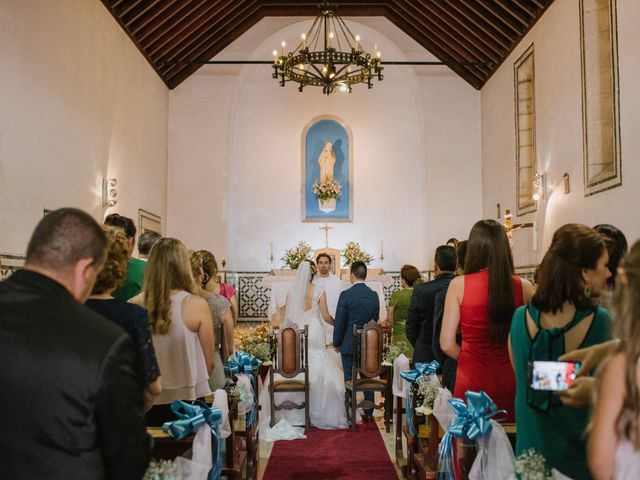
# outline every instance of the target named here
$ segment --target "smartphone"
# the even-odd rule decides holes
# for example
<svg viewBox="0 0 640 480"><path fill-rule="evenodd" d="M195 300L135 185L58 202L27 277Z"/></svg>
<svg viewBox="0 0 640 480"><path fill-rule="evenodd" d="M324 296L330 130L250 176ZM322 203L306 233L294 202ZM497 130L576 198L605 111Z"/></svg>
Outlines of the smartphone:
<svg viewBox="0 0 640 480"><path fill-rule="evenodd" d="M552 361L534 361L530 366L530 370L531 388L535 390L550 391L560 391L567 390L575 380L576 376L580 369L580 363Z"/></svg>

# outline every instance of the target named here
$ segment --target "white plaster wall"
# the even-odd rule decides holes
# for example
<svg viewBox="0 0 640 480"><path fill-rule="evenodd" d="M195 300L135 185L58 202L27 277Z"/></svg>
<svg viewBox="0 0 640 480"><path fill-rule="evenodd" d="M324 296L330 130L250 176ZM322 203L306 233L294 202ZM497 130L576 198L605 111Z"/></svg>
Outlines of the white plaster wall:
<svg viewBox="0 0 640 480"><path fill-rule="evenodd" d="M314 247L324 246L324 233L318 229L322 224L301 222L300 190L302 129L314 118L327 113L339 117L353 132L354 184L354 222L333 224L330 245L341 249L348 240L358 241L371 255L380 256L380 240L384 240L385 268L395 270L405 263L413 263L423 268L430 267L434 249L450 236L465 237L470 227L481 215L479 93L451 73L441 71L418 76L412 68L386 67L384 80L371 90L356 85L351 95L324 96L313 87L300 94L292 84L280 89L264 66L246 66L239 73L223 67L204 68L170 93L169 188L169 234L177 236L194 248L209 248L227 260L227 268L235 270L268 270L269 242L273 242L276 269L285 249L304 239ZM308 26L308 21L289 25L263 38L251 55L260 59L284 38L290 41ZM375 38L386 58L402 59L404 54L392 41L364 25L356 26L364 38Z"/></svg>
<svg viewBox="0 0 640 480"><path fill-rule="evenodd" d="M133 44L100 2L81 0L22 0L0 1L0 252L23 254L32 229L42 216L44 210L67 206L81 207L101 221L105 213L100 200L100 179L105 175L118 178L118 205L112 210L137 220L139 207L166 217L166 179L168 90Z"/></svg>
<svg viewBox="0 0 640 480"><path fill-rule="evenodd" d="M515 261L520 265L534 263L540 260L550 242L554 231L564 223L577 222L592 226L599 223L611 223L622 229L631 243L640 237L640 226L634 215L640 206L640 198L637 193L640 186L640 164L637 160L640 148L639 127L640 98L635 93L640 67L640 53L637 47L640 36L637 26L640 21L640 3L635 0L618 0L618 41L622 170L623 186L589 197L584 197L579 19L578 0L557 0L549 9L489 81L482 90L482 161L483 205L485 217L495 218L497 201L514 212L516 193L513 64L532 42L535 46L535 91L537 163L539 171L546 173L548 180L548 197L539 204L538 213L514 218L514 222L538 221L540 248L534 252L531 230L515 232ZM571 176L571 194L563 194L562 177L566 171Z"/></svg>

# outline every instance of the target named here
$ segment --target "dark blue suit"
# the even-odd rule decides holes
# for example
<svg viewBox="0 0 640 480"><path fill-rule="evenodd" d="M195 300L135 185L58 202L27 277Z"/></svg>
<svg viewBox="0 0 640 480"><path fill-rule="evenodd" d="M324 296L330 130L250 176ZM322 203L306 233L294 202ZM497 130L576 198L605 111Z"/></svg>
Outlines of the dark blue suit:
<svg viewBox="0 0 640 480"><path fill-rule="evenodd" d="M372 290L363 283L357 283L341 293L338 301L334 325L333 340L334 347L339 348L341 353L345 381L352 380L353 342L353 325L361 327L371 320L377 321L379 317L379 301L377 293ZM373 401L373 392L365 392L365 399ZM365 412L371 414L372 409Z"/></svg>

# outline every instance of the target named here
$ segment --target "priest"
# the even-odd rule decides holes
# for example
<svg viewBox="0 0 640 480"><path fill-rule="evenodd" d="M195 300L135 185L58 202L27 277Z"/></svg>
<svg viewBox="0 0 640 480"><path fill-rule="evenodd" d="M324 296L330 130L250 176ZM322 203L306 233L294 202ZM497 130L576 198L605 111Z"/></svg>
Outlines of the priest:
<svg viewBox="0 0 640 480"><path fill-rule="evenodd" d="M313 280L314 284L324 291L326 295L328 309L331 316L335 318L338 300L340 294L348 285L341 281L339 277L331 273L332 267L332 257L326 253L320 253L316 258L317 270L317 274ZM333 327L328 324L324 324L325 329L327 344L331 344L333 337Z"/></svg>

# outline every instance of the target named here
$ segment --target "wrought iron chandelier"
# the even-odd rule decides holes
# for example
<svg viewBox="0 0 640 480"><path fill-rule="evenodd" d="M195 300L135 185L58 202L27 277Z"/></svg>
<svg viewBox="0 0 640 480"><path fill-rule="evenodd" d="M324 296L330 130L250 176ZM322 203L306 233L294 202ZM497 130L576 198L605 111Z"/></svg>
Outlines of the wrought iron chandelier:
<svg viewBox="0 0 640 480"><path fill-rule="evenodd" d="M318 7L320 12L308 32L301 35L301 40L293 52L285 53L286 43L282 42L280 55L274 49L273 78L279 80L279 84L284 87L287 81L299 84L300 93L307 86L321 86L324 94L328 95L337 90L351 93L353 84L366 83L369 89L373 87L372 79L377 76L378 82L382 80L381 52L374 45L374 54L365 53L361 44L359 35L353 35L344 21L337 13L337 4L325 2Z"/></svg>

